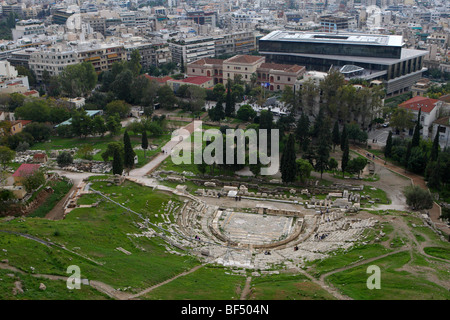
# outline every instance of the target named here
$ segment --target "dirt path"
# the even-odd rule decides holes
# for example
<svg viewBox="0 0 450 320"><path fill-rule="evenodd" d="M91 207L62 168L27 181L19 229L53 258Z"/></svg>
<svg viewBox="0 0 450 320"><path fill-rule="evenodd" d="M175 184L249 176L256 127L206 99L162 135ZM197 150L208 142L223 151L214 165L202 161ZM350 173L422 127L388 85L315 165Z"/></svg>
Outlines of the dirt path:
<svg viewBox="0 0 450 320"><path fill-rule="evenodd" d="M240 297L240 300L246 300L248 297L251 291L251 282L252 278L251 277L247 277L246 282Z"/></svg>
<svg viewBox="0 0 450 320"><path fill-rule="evenodd" d="M62 220L64 217L64 207L68 198L69 198L71 194L75 192L77 189L77 185L73 184L73 185L66 195L54 206L52 210L48 212L45 218L51 220Z"/></svg>
<svg viewBox="0 0 450 320"><path fill-rule="evenodd" d="M401 168L383 160L377 157L373 158L370 158L376 165L381 166L407 178L411 179L413 184L419 186L428 191L429 190L423 177L413 173L406 171ZM436 226L438 228L448 236L450 235L450 227L442 223L442 222L439 218L441 214L441 208L437 203L433 202L433 207L428 211L431 219ZM367 151L361 148L354 146L350 147L354 151L367 158Z"/></svg>

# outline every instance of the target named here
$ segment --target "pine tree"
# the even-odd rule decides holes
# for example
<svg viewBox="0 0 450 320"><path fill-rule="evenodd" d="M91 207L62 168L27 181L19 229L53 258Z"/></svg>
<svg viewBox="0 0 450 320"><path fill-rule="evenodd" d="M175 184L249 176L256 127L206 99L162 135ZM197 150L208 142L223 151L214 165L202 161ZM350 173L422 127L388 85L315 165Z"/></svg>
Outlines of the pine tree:
<svg viewBox="0 0 450 320"><path fill-rule="evenodd" d="M333 150L334 152L336 145L340 145L340 138L339 125L338 121L336 121L334 126L332 134Z"/></svg>
<svg viewBox="0 0 450 320"><path fill-rule="evenodd" d="M295 181L297 174L296 158L295 147L295 143L294 138L292 134L290 134L282 155L280 165L281 176L284 183L291 182Z"/></svg>
<svg viewBox="0 0 450 320"><path fill-rule="evenodd" d="M124 142L124 166L129 169L131 169L134 165L134 158L135 154L132 147L129 136L127 131L125 131L123 140Z"/></svg>
<svg viewBox="0 0 450 320"><path fill-rule="evenodd" d="M391 157L392 153L392 131L389 131L388 137L387 139L385 148L384 153L385 157L387 158Z"/></svg>
<svg viewBox="0 0 450 320"><path fill-rule="evenodd" d="M122 175L123 169L123 161L122 156L117 148L114 150L113 161L113 166L112 171L113 169L113 174L117 174Z"/></svg>
<svg viewBox="0 0 450 320"><path fill-rule="evenodd" d="M439 136L440 126L438 126L438 129L435 136L431 150L430 159L432 161L436 161L438 157L439 151Z"/></svg>
<svg viewBox="0 0 450 320"><path fill-rule="evenodd" d="M145 129L144 128L142 135L142 140L141 145L144 151L144 158L146 158L146 151L148 148L148 142L147 133Z"/></svg>

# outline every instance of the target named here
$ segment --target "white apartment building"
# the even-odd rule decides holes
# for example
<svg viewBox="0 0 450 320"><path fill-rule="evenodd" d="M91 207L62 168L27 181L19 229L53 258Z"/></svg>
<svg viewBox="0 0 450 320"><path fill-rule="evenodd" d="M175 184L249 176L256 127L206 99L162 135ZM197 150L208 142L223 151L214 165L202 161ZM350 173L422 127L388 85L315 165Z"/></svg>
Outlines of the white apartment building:
<svg viewBox="0 0 450 320"><path fill-rule="evenodd" d="M16 27L12 29L12 32L13 40L16 41L21 38L26 37L30 38L34 36L35 35L40 35L45 33L45 28L43 22L42 22L38 20L33 20L29 19L31 20L23 20L16 23Z"/></svg>
<svg viewBox="0 0 450 320"><path fill-rule="evenodd" d="M78 56L74 49L69 48L65 48L61 47L46 48L32 53L30 57L29 64L31 70L35 73L37 81L42 81L42 76L45 70L47 70L50 76L55 76L60 74L65 67L78 63L79 63Z"/></svg>
<svg viewBox="0 0 450 320"><path fill-rule="evenodd" d="M172 61L176 63L180 63L183 61L185 65L193 62L202 58L211 58L215 56L215 41L213 37L193 37L169 42L172 55Z"/></svg>

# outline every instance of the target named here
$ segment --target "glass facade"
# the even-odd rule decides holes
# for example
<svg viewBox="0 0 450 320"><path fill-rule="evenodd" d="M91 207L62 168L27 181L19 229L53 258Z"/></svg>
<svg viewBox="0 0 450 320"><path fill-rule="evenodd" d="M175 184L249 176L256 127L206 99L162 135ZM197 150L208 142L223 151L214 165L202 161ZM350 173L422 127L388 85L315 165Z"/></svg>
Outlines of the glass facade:
<svg viewBox="0 0 450 320"><path fill-rule="evenodd" d="M296 53L311 54L337 55L367 57L390 58L400 59L401 54L401 47L391 46L380 46L368 45L337 43L321 43L315 42L285 41L259 40L259 51L264 52Z"/></svg>

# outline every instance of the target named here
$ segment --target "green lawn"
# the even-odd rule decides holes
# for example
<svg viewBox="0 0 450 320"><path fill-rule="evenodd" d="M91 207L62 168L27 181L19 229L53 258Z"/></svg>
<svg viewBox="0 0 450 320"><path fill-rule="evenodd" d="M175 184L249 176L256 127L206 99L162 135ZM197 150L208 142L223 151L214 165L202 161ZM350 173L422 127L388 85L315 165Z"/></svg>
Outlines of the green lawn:
<svg viewBox="0 0 450 320"><path fill-rule="evenodd" d="M401 268L410 262L411 258L409 252L402 252L374 261L369 264L362 265L345 271L330 275L326 279L339 289L344 294L358 300L446 300L450 299L450 292L444 288L432 282L427 280L425 275L414 274ZM381 289L368 289L366 284L369 276L367 269L371 265L375 265L379 267L381 272L381 279L380 283ZM450 279L447 274L447 281Z"/></svg>
<svg viewBox="0 0 450 320"><path fill-rule="evenodd" d="M67 287L66 282L61 280L51 280L44 278L37 278L27 274L23 274L7 270L0 269L0 300L100 300L109 299L109 297L88 286L82 284L80 289L69 290ZM22 285L23 293L15 295L13 294L13 290L16 281L20 281ZM43 291L38 288L42 282L46 286L46 290Z"/></svg>
<svg viewBox="0 0 450 320"><path fill-rule="evenodd" d="M380 244L369 244L367 245L362 245L356 246L345 252L341 250L336 251L336 254L322 260L318 260L307 263L310 268L306 271L316 277L339 268L344 267L362 260L371 258L379 256L387 253L393 250L387 249Z"/></svg>
<svg viewBox="0 0 450 320"><path fill-rule="evenodd" d="M251 287L252 286L251 294L249 298L251 300L334 300L334 297L318 285L310 281L303 275L282 274L278 275L270 275L258 277L252 277Z"/></svg>
<svg viewBox="0 0 450 320"><path fill-rule="evenodd" d="M73 138L62 138L57 136L53 136L50 138L51 142L47 142L37 143L31 147L32 150L44 150L48 153L53 150L66 149L77 147L79 148L87 144L91 145L95 149L100 149L100 151L93 156L93 160L99 161L103 161L101 154L107 149L107 145L111 142L118 141L123 141L123 134L126 128L122 128L121 132L119 135L112 137L108 135L101 137L95 137L81 138L77 137ZM135 150L135 152L138 156L138 162L137 167L140 167L144 165L155 155L161 152L161 147L171 139L171 135L169 132L158 137L149 137L149 145L156 145L159 147L155 150L147 150L146 154L146 158L144 158L144 150ZM141 145L141 135L130 135L130 140L133 147ZM82 156L75 153L75 158L79 158Z"/></svg>
<svg viewBox="0 0 450 320"><path fill-rule="evenodd" d="M432 256L448 260L450 260L450 248L434 247L426 247L425 249L424 247L424 252Z"/></svg>
<svg viewBox="0 0 450 320"><path fill-rule="evenodd" d="M241 291L244 288L246 277L232 274L224 268L205 266L192 273L176 279L165 285L155 289L141 298L155 300L239 300Z"/></svg>
<svg viewBox="0 0 450 320"><path fill-rule="evenodd" d="M95 208L81 208L71 211L64 220L53 221L37 218L15 219L8 222L0 221L0 229L20 232L33 235L42 239L48 239L78 253L81 257L72 253L54 247L50 248L37 242L15 235L1 233L0 248L7 250L1 259L8 259L10 264L26 272L30 272L32 266L36 273L66 275L66 270L69 265L78 265L81 269L82 276L92 280L97 280L119 288L131 286L136 291L161 282L195 266L199 263L193 257L170 254L165 251L165 242L158 237L149 238L132 236L143 232L134 224L141 219L109 202L103 201ZM115 186L107 187L105 182L94 182L92 186L110 195L113 199L139 212L150 219L154 223L163 223L161 216L164 207L171 199L176 205L181 204L177 198L165 193L157 192L127 181L120 187ZM132 253L127 255L117 250L118 246ZM102 265L92 262L82 257L89 257Z"/></svg>

